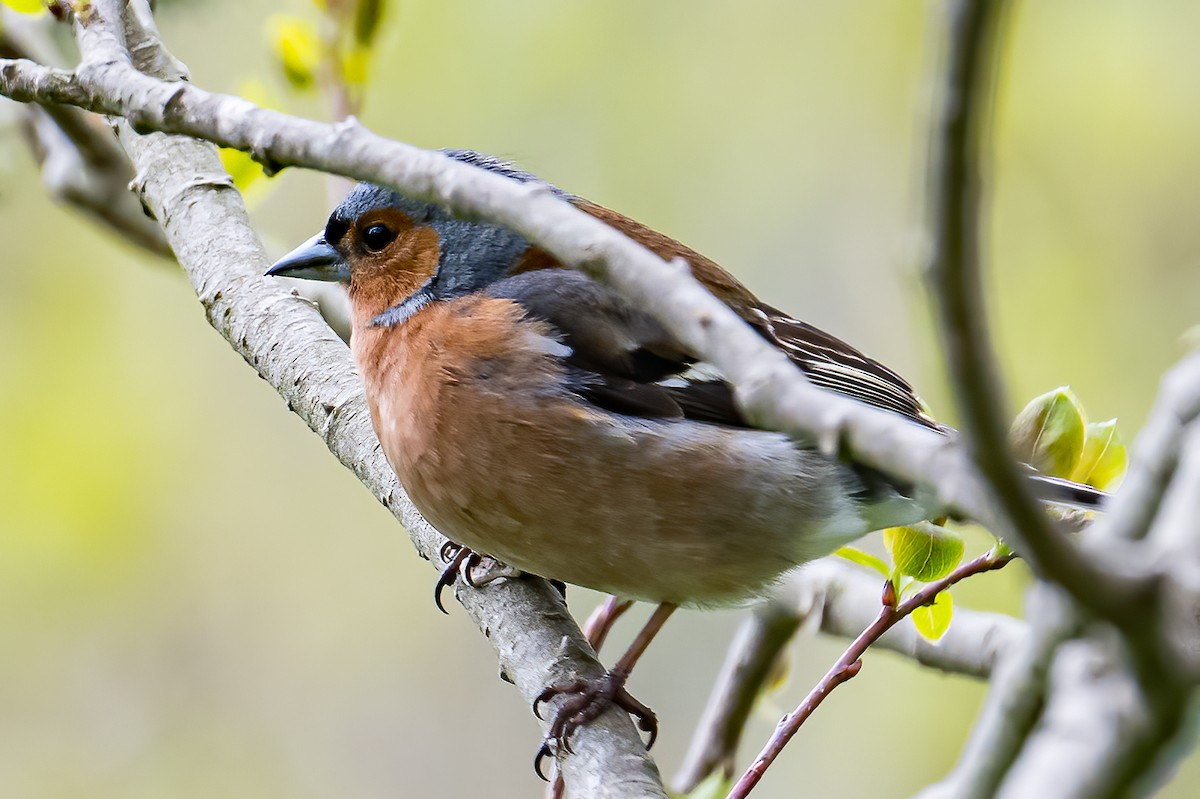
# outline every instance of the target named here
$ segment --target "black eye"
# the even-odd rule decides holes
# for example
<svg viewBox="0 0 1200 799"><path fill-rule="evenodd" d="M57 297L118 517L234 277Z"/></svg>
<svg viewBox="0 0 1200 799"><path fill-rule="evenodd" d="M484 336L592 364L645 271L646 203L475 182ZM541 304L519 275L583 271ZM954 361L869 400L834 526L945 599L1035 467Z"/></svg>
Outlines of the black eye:
<svg viewBox="0 0 1200 799"><path fill-rule="evenodd" d="M385 225L380 223L374 223L367 227L361 234L361 240L364 246L369 250L376 253L381 251L389 245L396 237L396 232Z"/></svg>

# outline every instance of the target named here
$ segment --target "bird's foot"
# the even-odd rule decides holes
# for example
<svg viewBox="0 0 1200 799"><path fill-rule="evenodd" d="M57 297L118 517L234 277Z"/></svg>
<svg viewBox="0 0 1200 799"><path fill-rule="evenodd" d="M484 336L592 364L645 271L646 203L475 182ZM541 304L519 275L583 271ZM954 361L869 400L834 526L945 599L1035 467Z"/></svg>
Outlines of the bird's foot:
<svg viewBox="0 0 1200 799"><path fill-rule="evenodd" d="M629 713L635 720L639 729L649 734L647 748L652 747L657 737L658 725L656 714L624 689L629 673L615 668L598 678L548 687L533 702L534 714L541 718L539 706L559 696L565 697L535 759L535 772L545 780L540 763L553 753L552 746L571 753L570 738L579 727L593 720L614 705Z"/></svg>
<svg viewBox="0 0 1200 799"><path fill-rule="evenodd" d="M443 613L447 612L441 600L442 591L455 583L460 574L465 583L474 588L481 588L498 579L520 577L523 573L519 570L502 563L489 556L482 556L468 548L448 540L441 548L439 555L446 564L435 586L434 594L435 604Z"/></svg>

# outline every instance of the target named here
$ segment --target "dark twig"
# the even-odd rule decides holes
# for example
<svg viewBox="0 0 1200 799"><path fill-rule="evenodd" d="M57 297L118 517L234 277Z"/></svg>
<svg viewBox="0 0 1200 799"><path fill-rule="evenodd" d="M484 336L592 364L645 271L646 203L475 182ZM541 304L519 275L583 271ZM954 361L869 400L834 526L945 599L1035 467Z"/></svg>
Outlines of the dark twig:
<svg viewBox="0 0 1200 799"><path fill-rule="evenodd" d="M881 608L874 622L859 635L793 712L783 717L770 740L728 795L727 799L744 799L755 787L769 767L806 720L838 685L856 676L862 667L861 656L890 628L919 608L934 602L938 594L964 579L973 575L1002 568L1015 556L991 551L958 567L948 575L926 585L904 602L899 602L893 585L890 581L885 584Z"/></svg>

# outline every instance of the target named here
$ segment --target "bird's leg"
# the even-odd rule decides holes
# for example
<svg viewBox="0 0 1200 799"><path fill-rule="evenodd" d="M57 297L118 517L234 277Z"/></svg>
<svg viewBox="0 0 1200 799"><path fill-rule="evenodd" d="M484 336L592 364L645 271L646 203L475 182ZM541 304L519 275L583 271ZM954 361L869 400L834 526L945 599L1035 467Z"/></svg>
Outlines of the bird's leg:
<svg viewBox="0 0 1200 799"><path fill-rule="evenodd" d="M585 637L595 652L599 652L607 636L617 621L633 604L633 600L625 600L610 594L589 616L582 628ZM552 787L548 789L547 798L552 799L562 799L565 789L561 772L555 774Z"/></svg>
<svg viewBox="0 0 1200 799"><path fill-rule="evenodd" d="M616 622L632 605L634 601L621 599L616 596L610 595L594 610L585 623L582 631L595 652L599 652L608 634Z"/></svg>
<svg viewBox="0 0 1200 799"><path fill-rule="evenodd" d="M534 712L540 719L539 706L557 696L565 696L535 760L535 771L542 777L541 760L551 754L551 742L570 753L569 739L577 728L596 718L611 706L616 705L634 717L639 728L649 734L647 748L652 747L657 735L657 719L652 710L632 696L624 687L630 673L649 644L676 608L675 604L665 603L659 605L627 650L612 668L599 678L548 687L534 701Z"/></svg>

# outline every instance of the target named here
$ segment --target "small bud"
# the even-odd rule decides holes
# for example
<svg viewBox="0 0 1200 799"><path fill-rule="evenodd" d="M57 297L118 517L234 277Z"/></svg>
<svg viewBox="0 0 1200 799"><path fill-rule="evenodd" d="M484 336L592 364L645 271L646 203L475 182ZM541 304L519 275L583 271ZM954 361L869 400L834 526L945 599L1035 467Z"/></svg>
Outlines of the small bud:
<svg viewBox="0 0 1200 799"><path fill-rule="evenodd" d="M1009 435L1010 443L1017 458L1027 463L1044 474L1068 479L1079 461L1085 441L1085 420L1083 410L1074 394L1065 386L1037 397L1031 401L1014 420Z"/></svg>
<svg viewBox="0 0 1200 799"><path fill-rule="evenodd" d="M1102 490L1112 490L1119 486L1124 476L1128 462L1127 450L1117 430L1116 419L1087 424L1083 450L1079 461L1070 477L1071 480L1089 485Z"/></svg>
<svg viewBox="0 0 1200 799"><path fill-rule="evenodd" d="M894 609L898 601L898 596L896 586L894 581L890 579L884 582L881 597L881 604L885 607Z"/></svg>

